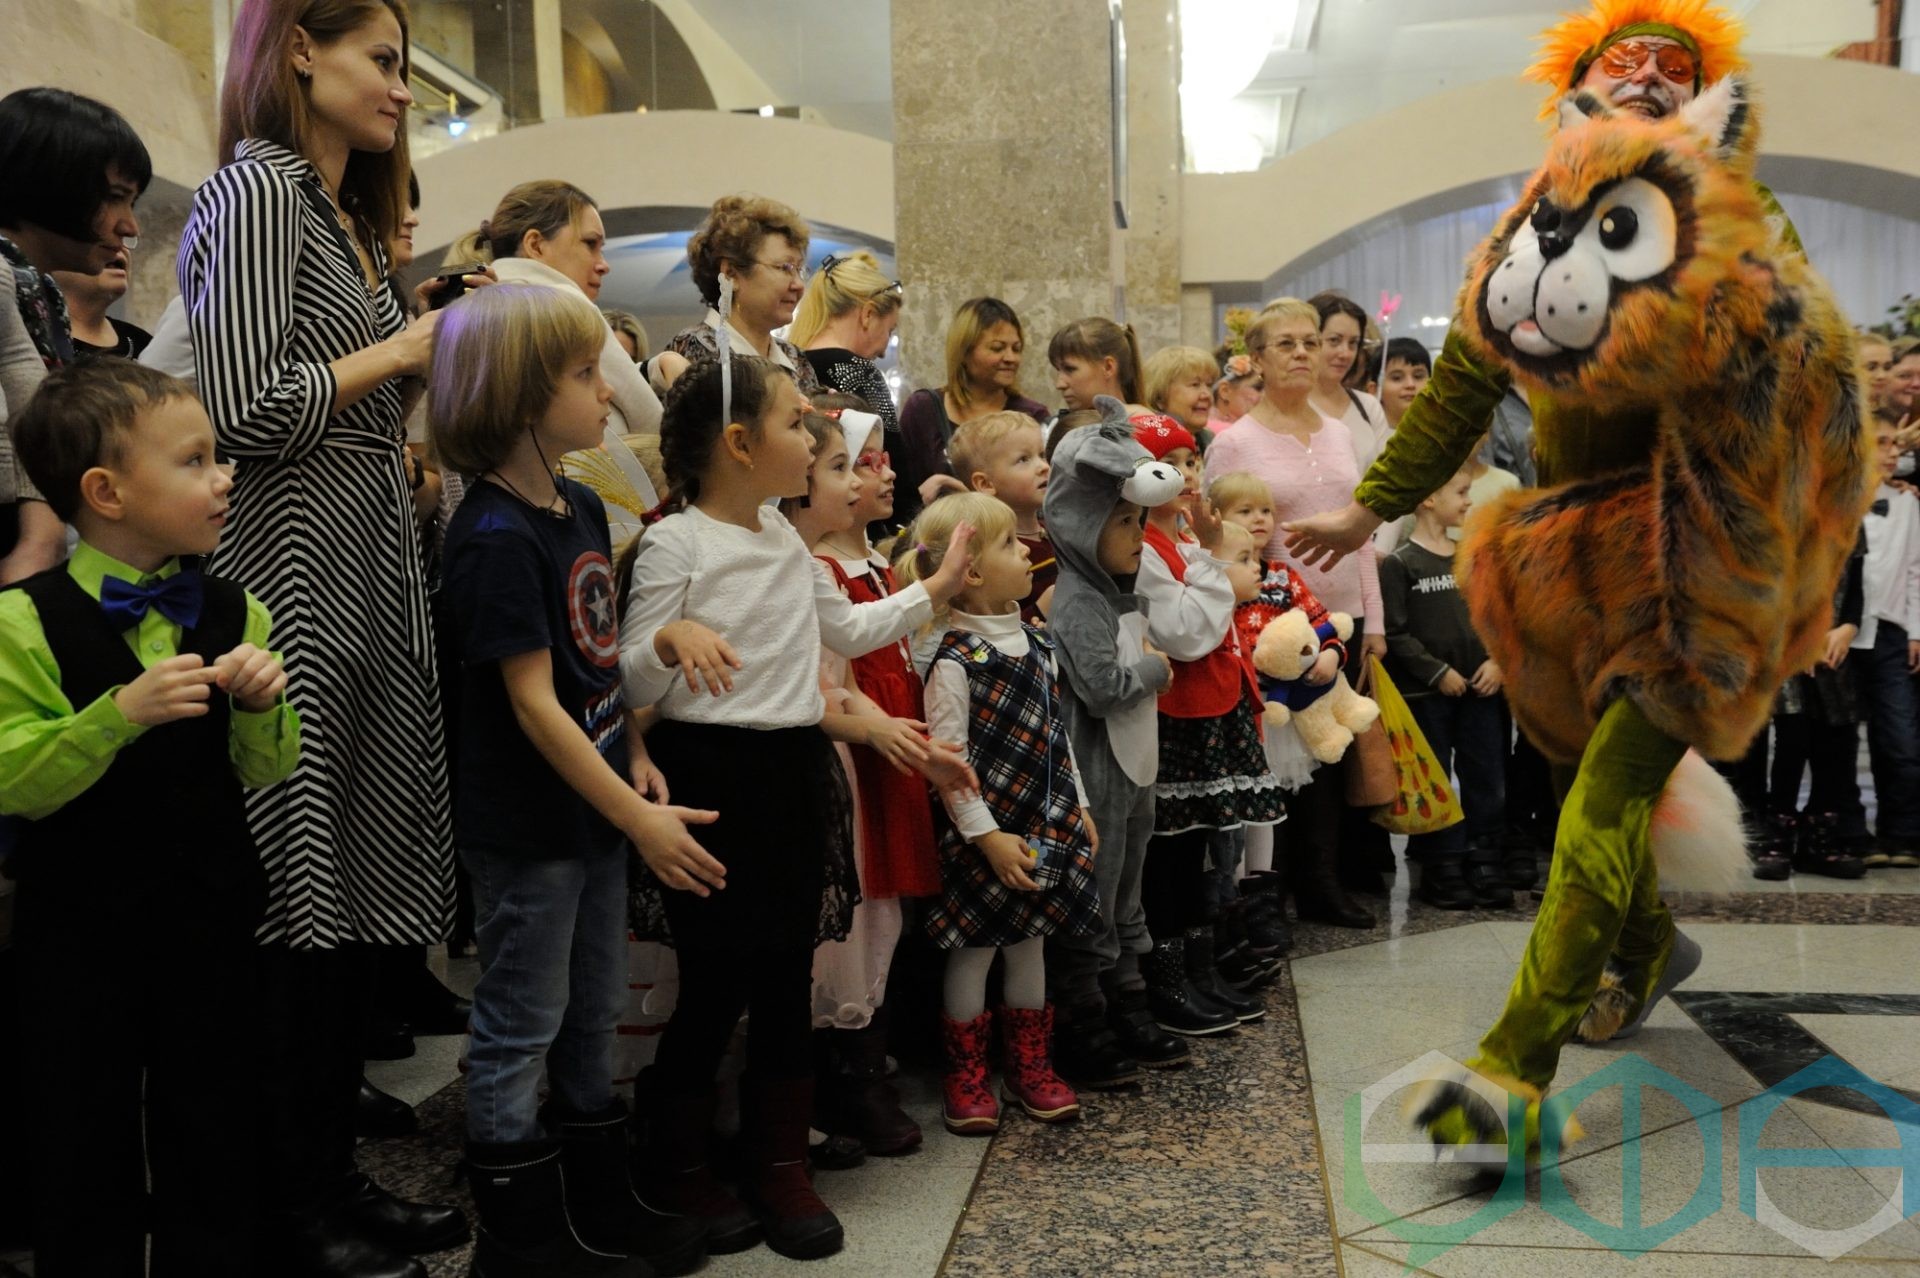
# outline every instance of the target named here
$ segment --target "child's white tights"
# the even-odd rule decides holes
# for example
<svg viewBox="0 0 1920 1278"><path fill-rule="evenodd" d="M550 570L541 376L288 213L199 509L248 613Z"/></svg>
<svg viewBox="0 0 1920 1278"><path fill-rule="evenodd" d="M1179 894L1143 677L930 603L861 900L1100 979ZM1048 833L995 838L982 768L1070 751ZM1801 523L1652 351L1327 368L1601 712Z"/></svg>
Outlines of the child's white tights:
<svg viewBox="0 0 1920 1278"><path fill-rule="evenodd" d="M1250 826L1246 828L1244 872L1249 875L1273 869L1275 835L1273 826Z"/></svg>
<svg viewBox="0 0 1920 1278"><path fill-rule="evenodd" d="M961 1023L973 1021L985 1010L987 980L996 952L1004 955L1003 992L1005 1006L1022 1009L1040 1009L1045 1003L1044 938L1035 936L1010 947L967 947L950 950L942 986L946 1016Z"/></svg>

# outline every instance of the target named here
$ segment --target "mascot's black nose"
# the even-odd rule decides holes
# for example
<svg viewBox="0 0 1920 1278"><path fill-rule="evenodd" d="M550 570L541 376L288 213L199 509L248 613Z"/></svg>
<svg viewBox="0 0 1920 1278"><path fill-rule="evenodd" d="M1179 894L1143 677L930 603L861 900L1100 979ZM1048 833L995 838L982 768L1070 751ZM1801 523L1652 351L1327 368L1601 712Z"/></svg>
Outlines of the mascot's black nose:
<svg viewBox="0 0 1920 1278"><path fill-rule="evenodd" d="M1559 231L1563 220L1561 211L1549 201L1541 200L1536 206L1530 219L1531 226L1536 234L1543 257L1549 261L1565 253L1570 244L1570 239Z"/></svg>

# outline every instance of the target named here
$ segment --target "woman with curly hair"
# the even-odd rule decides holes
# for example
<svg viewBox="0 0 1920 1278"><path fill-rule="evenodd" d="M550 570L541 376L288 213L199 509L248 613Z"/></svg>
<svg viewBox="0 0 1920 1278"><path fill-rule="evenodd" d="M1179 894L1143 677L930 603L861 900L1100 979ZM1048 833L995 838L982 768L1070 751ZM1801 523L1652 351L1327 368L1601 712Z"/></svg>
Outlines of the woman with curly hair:
<svg viewBox="0 0 1920 1278"><path fill-rule="evenodd" d="M738 195L720 197L687 245L692 278L708 308L702 322L678 332L666 348L691 361L718 359L718 332L723 323L732 329L731 350L771 360L791 373L803 395L823 389L812 366L794 344L774 334L792 322L808 281L806 259L811 230L791 206L765 197Z"/></svg>

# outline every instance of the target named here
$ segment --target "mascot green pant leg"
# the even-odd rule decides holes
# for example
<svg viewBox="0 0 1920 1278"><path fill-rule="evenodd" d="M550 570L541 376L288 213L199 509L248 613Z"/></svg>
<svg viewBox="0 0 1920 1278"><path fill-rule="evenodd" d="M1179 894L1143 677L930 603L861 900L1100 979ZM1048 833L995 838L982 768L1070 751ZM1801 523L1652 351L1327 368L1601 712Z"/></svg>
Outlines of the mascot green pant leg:
<svg viewBox="0 0 1920 1278"><path fill-rule="evenodd" d="M1631 975L1634 1006L1642 1004L1657 981L1673 943L1674 925L1660 897L1650 838L1653 811L1687 747L1656 730L1631 700L1622 698L1604 712L1564 802L1544 898L1501 1017L1481 1040L1474 1068L1511 1078L1543 1091L1556 1072L1559 1052L1590 1005L1610 953Z"/></svg>
<svg viewBox="0 0 1920 1278"><path fill-rule="evenodd" d="M1672 953L1676 929L1660 895L1651 837L1654 811L1687 747L1656 729L1632 700L1621 698L1602 715L1563 804L1547 888L1501 1017L1482 1038L1470 1069L1527 1101L1526 1149L1538 1150L1539 1103L1557 1070L1560 1052L1589 1009L1611 956L1624 973L1626 1002L1635 1009L1646 1004ZM1464 1145L1498 1142L1505 1120L1457 1082L1445 1082L1417 1099L1415 1117L1439 1145Z"/></svg>

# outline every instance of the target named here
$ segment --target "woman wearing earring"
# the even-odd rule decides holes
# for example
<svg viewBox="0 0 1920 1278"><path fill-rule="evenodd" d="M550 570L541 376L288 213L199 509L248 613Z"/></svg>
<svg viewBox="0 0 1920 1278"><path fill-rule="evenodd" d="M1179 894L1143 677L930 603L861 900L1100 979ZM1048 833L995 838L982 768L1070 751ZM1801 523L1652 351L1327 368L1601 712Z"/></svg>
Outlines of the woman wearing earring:
<svg viewBox="0 0 1920 1278"><path fill-rule="evenodd" d="M235 21L221 100L220 169L197 191L177 266L189 321L199 390L236 477L215 570L243 582L271 608L308 747L289 780L249 795L248 815L270 884L261 938L264 1034L270 1045L267 1166L263 1167L263 1268L275 1273L425 1278L414 1256L464 1243L469 1231L457 1208L400 1202L354 1170L353 1106L361 1074L359 1023L367 1010L373 946L439 942L451 926L453 883L447 783L430 624L402 449L405 418L431 361L433 311L410 323L386 281L391 245L408 210L406 10L401 0L246 0Z"/></svg>

